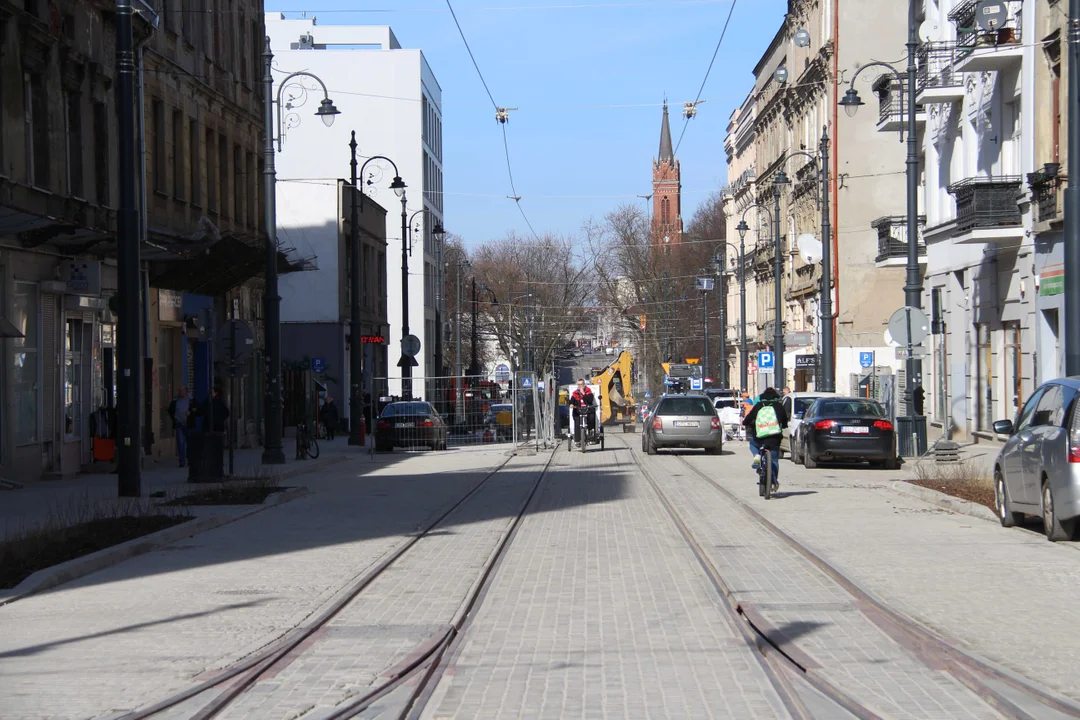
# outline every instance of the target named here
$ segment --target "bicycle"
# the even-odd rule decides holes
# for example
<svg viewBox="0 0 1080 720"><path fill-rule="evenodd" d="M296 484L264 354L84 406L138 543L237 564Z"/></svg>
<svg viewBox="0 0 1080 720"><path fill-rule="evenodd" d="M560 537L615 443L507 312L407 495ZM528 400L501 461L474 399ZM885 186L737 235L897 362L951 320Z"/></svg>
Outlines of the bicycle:
<svg viewBox="0 0 1080 720"><path fill-rule="evenodd" d="M759 454L760 460L759 466L757 470L759 478L759 495L766 500L770 499L776 483L773 473L773 469L770 449L762 447Z"/></svg>
<svg viewBox="0 0 1080 720"><path fill-rule="evenodd" d="M306 423L301 423L297 425L296 447L297 459L318 459L320 450L317 439L309 431Z"/></svg>

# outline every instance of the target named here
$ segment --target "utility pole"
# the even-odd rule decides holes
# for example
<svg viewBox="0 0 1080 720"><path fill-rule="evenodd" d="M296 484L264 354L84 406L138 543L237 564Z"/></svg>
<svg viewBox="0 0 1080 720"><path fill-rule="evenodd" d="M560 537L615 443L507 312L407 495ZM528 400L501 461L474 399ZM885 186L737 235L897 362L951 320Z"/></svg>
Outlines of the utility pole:
<svg viewBox="0 0 1080 720"><path fill-rule="evenodd" d="M471 282L472 300L472 317L471 340L471 361L469 375L474 376L479 374L477 347L477 323L478 305L476 283L475 275Z"/></svg>
<svg viewBox="0 0 1080 720"><path fill-rule="evenodd" d="M703 287L702 292L703 320L704 331L703 374L703 379L710 376L709 367L709 336L708 313L708 302L707 304L708 292Z"/></svg>
<svg viewBox="0 0 1080 720"><path fill-rule="evenodd" d="M669 293L668 272L666 268L663 273L664 291L664 304L665 326L666 339L665 344L665 362L671 362L671 327L673 319L670 313L670 307L668 297Z"/></svg>
<svg viewBox="0 0 1080 720"><path fill-rule="evenodd" d="M402 343L410 336L409 322L409 300L408 255L407 200L404 187L400 195L401 209L401 239L402 247L401 251L402 267ZM413 356L408 356L403 352L399 362L402 373L402 394L404 400L412 400L412 371L417 362Z"/></svg>
<svg viewBox="0 0 1080 720"><path fill-rule="evenodd" d="M740 230L739 274L740 282L740 317L739 322L741 327L740 340L741 351L740 372L740 392L749 391L748 376L748 347L746 309L745 247L745 230Z"/></svg>
<svg viewBox="0 0 1080 720"><path fill-rule="evenodd" d="M1065 341L1065 375L1070 376L1080 375L1080 86L1080 0L1069 0L1069 59L1067 68L1068 78L1068 165L1067 169L1068 185L1065 190L1064 201L1064 319L1063 330Z"/></svg>
<svg viewBox="0 0 1080 720"><path fill-rule="evenodd" d="M905 293L905 304L910 307L921 308L922 285L920 272L918 238L918 205L919 171L916 93L917 75L916 56L919 44L916 0L909 0L908 16L907 67L907 148L906 169L907 191L907 255ZM911 346L909 326L906 395L907 415L911 421L910 432L914 442L911 452L911 457L919 457L926 442L926 429L924 423L920 423L915 411L915 388L922 385L922 360L916 358ZM1075 82L1078 78L1072 77L1070 92L1075 92Z"/></svg>
<svg viewBox="0 0 1080 720"><path fill-rule="evenodd" d="M820 292L821 327L821 356L819 365L821 369L822 385L820 392L835 392L835 343L831 288L832 284L832 249L828 170L829 154L829 144L828 127L822 133L820 150L821 164L820 170L822 191L821 223L822 241L822 272Z"/></svg>
<svg viewBox="0 0 1080 720"><path fill-rule="evenodd" d="M720 388L728 389L729 384L727 360L726 330L727 324L727 305L726 278L721 265L721 270L719 274L721 303L719 317L721 328L721 332L719 340L719 352L720 356L719 375Z"/></svg>
<svg viewBox="0 0 1080 720"><path fill-rule="evenodd" d="M774 211L772 220L774 240L774 301L775 305L774 314L774 386L778 391L785 385L786 381L783 361L784 347L783 312L782 303L782 288L783 256L780 240L780 229L779 225L780 211L780 197L781 189L787 182L786 176L781 168L774 183Z"/></svg>
<svg viewBox="0 0 1080 720"><path fill-rule="evenodd" d="M358 167L356 134L354 130L351 135L350 147L351 153L351 218L350 251L351 255L350 278L352 289L350 299L350 401L349 445L361 445L361 420L363 412L362 380L361 309L361 246L359 224L359 202Z"/></svg>
<svg viewBox="0 0 1080 720"><path fill-rule="evenodd" d="M117 0L116 22L117 104L118 115L119 207L117 230L119 303L117 403L118 413L118 494L122 497L141 497L141 475L140 380L142 368L141 337L141 296L139 220L136 197L135 72L133 26L133 9L130 0Z"/></svg>
<svg viewBox="0 0 1080 720"><path fill-rule="evenodd" d="M460 424L464 422L464 409L463 404L464 400L462 366L461 325L462 311L461 273L463 261L459 259L457 263L457 285L456 289L457 299L456 327L455 336L455 415L457 423Z"/></svg>
<svg viewBox="0 0 1080 720"><path fill-rule="evenodd" d="M266 236L266 258L264 304L266 351L268 357L267 370L263 452L261 460L263 464L285 464L285 457L282 445L281 347L280 324L280 300L278 282L276 225L276 175L274 150L272 54L270 47L270 38L266 36L263 55L264 67L264 113L265 127L264 150L264 221Z"/></svg>

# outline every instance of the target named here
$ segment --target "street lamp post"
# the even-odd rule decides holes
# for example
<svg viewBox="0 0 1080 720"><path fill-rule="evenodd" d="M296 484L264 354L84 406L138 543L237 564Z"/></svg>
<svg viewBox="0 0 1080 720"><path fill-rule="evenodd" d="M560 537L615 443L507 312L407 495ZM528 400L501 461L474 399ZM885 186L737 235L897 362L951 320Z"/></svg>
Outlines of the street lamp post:
<svg viewBox="0 0 1080 720"><path fill-rule="evenodd" d="M462 365L461 328L462 310L462 296L461 275L462 269L471 270L471 265L468 260L460 260L457 264L457 310L455 340L455 414L458 425L464 423L464 395Z"/></svg>
<svg viewBox="0 0 1080 720"><path fill-rule="evenodd" d="M350 389L349 408L350 416L348 444L352 446L362 445L361 430L363 407L361 324L361 248L359 224L359 194L356 132L352 131L350 145L351 155L351 206L350 251L351 258L350 271L351 294L350 299Z"/></svg>
<svg viewBox="0 0 1080 720"><path fill-rule="evenodd" d="M746 330L746 304L745 281L745 235L750 229L745 219L748 212L753 209L758 209L764 212L774 227L774 233L778 235L775 218L767 206L760 203L754 203L746 208L736 228L740 236L740 278L741 282L740 299L740 311L742 315L741 321L742 329L741 340L743 359L741 374L742 391L748 391L748 352Z"/></svg>
<svg viewBox="0 0 1080 720"><path fill-rule="evenodd" d="M1068 181L1064 197L1064 316L1065 374L1069 376L1080 375L1080 81L1080 0L1070 0L1069 8L1068 113L1067 137L1068 159L1067 175Z"/></svg>
<svg viewBox="0 0 1080 720"><path fill-rule="evenodd" d="M362 177L369 163L378 160L387 162L393 167L395 175L390 186L401 203L401 259L402 285L401 292L402 314L401 356L397 364L402 373L401 384L402 400L412 400L412 368L418 365L414 355L406 354L406 342L410 335L409 324L409 289L408 266L409 245L406 186L401 177L396 164L388 157L377 155L367 159L361 168L360 175ZM370 185L374 184L374 178L369 178L365 184ZM361 193L361 209L364 197Z"/></svg>
<svg viewBox="0 0 1080 720"><path fill-rule="evenodd" d="M784 338L782 296L782 287L783 255L780 240L780 229L779 224L781 187L790 183L782 167L777 173L773 181L774 191L773 233L774 237L774 357L774 384L778 389L784 387L786 380L783 360L784 348Z"/></svg>
<svg viewBox="0 0 1080 720"><path fill-rule="evenodd" d="M435 338L434 358L435 376L440 376L442 372L441 339L442 334L440 305L441 299L441 275L437 271L434 278L436 297L432 299L435 301L435 323L437 331ZM426 227L428 208L423 208L414 212L409 216L407 225L409 234L408 247L408 253L411 257L416 234L422 233L420 223L413 224L415 219L418 215L424 214L424 229ZM441 224L436 220L430 231L433 240L436 244L440 243L444 231ZM426 245L422 244L422 257L426 250ZM435 264L435 268L441 268L441 260ZM429 368L427 375L431 378L432 374ZM426 262L424 266L426 276Z"/></svg>
<svg viewBox="0 0 1080 720"><path fill-rule="evenodd" d="M906 80L897 69L887 63L874 61L862 66L853 75L843 99L838 102L849 116L853 116L864 103L853 86L860 74L868 68L877 67L889 70L902 88L906 81L906 118L907 148L906 167L907 203L906 212L907 254L905 292L905 306L913 308L922 308L922 285L919 261L918 234L918 204L919 170L916 95L917 72L916 57L919 43L916 0L909 0ZM909 332L908 344L906 396L907 417L898 419L909 423L910 433L905 435L912 438L913 444L906 456L918 456L926 444L925 427L915 417L915 389L922 384L922 361L914 356ZM1076 96L1076 82L1070 82L1070 97ZM1071 33L1080 32L1080 28L1073 24ZM1071 10L1078 0L1070 0ZM1080 17L1080 5L1076 14ZM1070 124L1076 119L1070 116ZM1074 50L1070 43L1070 54Z"/></svg>
<svg viewBox="0 0 1080 720"><path fill-rule="evenodd" d="M719 386L726 390L729 383L728 373L726 336L727 320L726 274L724 266L723 255L719 252L711 259L710 263L720 282L720 311L719 318L721 326L721 331L719 341L720 369L719 378ZM718 243L725 248L730 247L727 242Z"/></svg>
<svg viewBox="0 0 1080 720"><path fill-rule="evenodd" d="M316 76L305 71L293 72L280 82L275 104L274 99L270 39L267 35L263 51L264 71L263 79L265 136L264 155L264 176L266 248L264 307L267 358L266 399L263 451L261 460L263 464L285 464L285 457L282 445L283 420L282 415L281 368L280 299L278 284L278 256L276 232L276 177L274 139L274 105L278 107L277 151L281 151L285 135L285 127L281 115L283 93L294 79L305 77L315 80L322 86L324 98L315 114L329 127L339 112L330 99L324 83ZM290 99L288 110L294 107Z"/></svg>

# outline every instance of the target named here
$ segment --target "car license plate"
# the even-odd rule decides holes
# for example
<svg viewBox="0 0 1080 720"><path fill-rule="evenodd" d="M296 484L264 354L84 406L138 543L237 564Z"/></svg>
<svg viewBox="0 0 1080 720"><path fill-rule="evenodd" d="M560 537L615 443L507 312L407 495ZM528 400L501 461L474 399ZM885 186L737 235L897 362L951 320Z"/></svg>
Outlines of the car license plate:
<svg viewBox="0 0 1080 720"><path fill-rule="evenodd" d="M698 427L699 425L698 421L675 421L674 424L675 427Z"/></svg>
<svg viewBox="0 0 1080 720"><path fill-rule="evenodd" d="M862 426L842 426L841 432L845 434L869 434L869 428Z"/></svg>
<svg viewBox="0 0 1080 720"><path fill-rule="evenodd" d="M411 428L415 427L415 422L401 422L399 423L395 423L395 428Z"/></svg>

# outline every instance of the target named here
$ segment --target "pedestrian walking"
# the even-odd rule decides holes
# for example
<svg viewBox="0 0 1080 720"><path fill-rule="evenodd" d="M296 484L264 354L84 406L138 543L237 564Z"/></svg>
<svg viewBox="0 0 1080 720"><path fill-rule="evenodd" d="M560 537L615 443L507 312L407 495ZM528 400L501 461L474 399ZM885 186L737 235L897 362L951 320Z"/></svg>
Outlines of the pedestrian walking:
<svg viewBox="0 0 1080 720"><path fill-rule="evenodd" d="M179 467L185 467L187 460L187 432L194 418L193 410L186 386L181 385L179 389L177 396L172 399L168 408L168 415L172 419L179 463Z"/></svg>
<svg viewBox="0 0 1080 720"><path fill-rule="evenodd" d="M334 440L340 419L339 412L336 404L331 396L327 394L322 405L321 414L322 421L325 425L328 440Z"/></svg>

